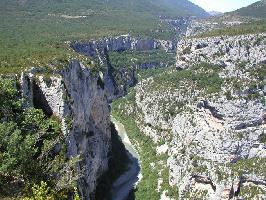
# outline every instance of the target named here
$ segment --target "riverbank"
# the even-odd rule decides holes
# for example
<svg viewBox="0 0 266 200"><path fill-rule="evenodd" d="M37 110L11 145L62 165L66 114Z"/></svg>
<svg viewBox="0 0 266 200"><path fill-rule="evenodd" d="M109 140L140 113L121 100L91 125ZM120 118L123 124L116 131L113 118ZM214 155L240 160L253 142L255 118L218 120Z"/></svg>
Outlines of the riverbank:
<svg viewBox="0 0 266 200"><path fill-rule="evenodd" d="M122 200L126 199L130 192L136 185L141 178L140 169L139 159L139 155L130 141L127 135L127 133L125 129L123 124L119 122L114 118L112 116L112 121L123 143L128 151L127 153L129 158L130 162L128 166L128 170L121 175L113 184L111 193L112 195L112 200Z"/></svg>
<svg viewBox="0 0 266 200"><path fill-rule="evenodd" d="M137 149L140 157L142 179L138 184L135 190L131 193L132 199L140 200L144 199L157 200L162 198L166 196L172 199L178 199L178 188L169 186L169 169L167 165L167 159L168 157L166 153L157 154L156 150L157 144L152 141L150 137L141 132L141 131L138 127L137 122L141 122L141 119L138 118L140 112L137 108L135 104L135 91L133 87L128 93L125 97L115 100L112 104L112 116L121 122L126 130L127 136Z"/></svg>

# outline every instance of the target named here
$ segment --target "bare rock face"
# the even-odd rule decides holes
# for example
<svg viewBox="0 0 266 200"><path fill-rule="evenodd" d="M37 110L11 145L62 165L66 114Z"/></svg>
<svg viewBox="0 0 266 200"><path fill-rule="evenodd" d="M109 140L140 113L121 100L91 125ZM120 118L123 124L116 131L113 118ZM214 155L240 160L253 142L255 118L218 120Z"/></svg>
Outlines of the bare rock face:
<svg viewBox="0 0 266 200"><path fill-rule="evenodd" d="M219 37L200 39L184 39L178 46L178 52L177 65L183 70L179 71L171 69L157 76L143 80L135 86L136 97L133 106L123 111L129 113L133 110L137 110L138 114L137 123L141 131L152 138L156 145L164 141L164 145L157 146L157 153L167 152L168 156L167 162L169 169L169 184L178 188L179 199L208 199L212 200L229 199L266 199L266 177L265 171L266 163L266 131L265 78L262 71L265 66L265 34L247 35L231 37ZM213 83L205 81L199 88L198 84L203 78L197 76L200 74L207 78L210 71L216 73L217 78ZM210 94L207 88L218 82L221 87ZM209 68L199 67L192 67L202 62L210 63ZM225 62L225 66L217 65L218 61Z"/></svg>
<svg viewBox="0 0 266 200"><path fill-rule="evenodd" d="M197 197L204 199L230 199L238 195L239 191L245 191L245 188L253 186L261 188L257 190L265 191L265 186L266 145L260 138L266 132L265 120L266 106L259 100L254 100L236 99L228 100L223 96L217 98L202 97L201 93L193 93L187 85L187 90L181 91L184 85L180 84L180 88L173 90L166 87L159 89L155 88L153 84L153 79L141 81L136 87L136 104L141 116L138 121L138 125L142 132L152 138L155 143L159 141L164 140L167 144L157 147L159 153L163 150L168 153L169 179L170 185L179 187L179 195L180 199L190 199ZM186 102L182 110L170 117L166 110L170 107L176 108L179 102ZM260 195L265 198L265 193L261 192ZM160 107L163 100L165 107Z"/></svg>
<svg viewBox="0 0 266 200"><path fill-rule="evenodd" d="M119 52L130 50L139 51L144 51L158 49L160 48L166 51L171 51L175 49L176 45L177 44L173 41L162 40L150 39L145 39L133 38L132 36L128 35L122 35L120 36L107 38L96 40L92 40L84 43L76 42L71 44L71 47L77 52L87 56L94 57L98 56L101 53L105 51L110 52L112 51Z"/></svg>
<svg viewBox="0 0 266 200"><path fill-rule="evenodd" d="M187 27L185 35L188 37L193 36L195 36L205 32L212 31L218 29L235 26L245 23L246 23L250 20L245 17L238 16L234 16L227 14L219 16L202 19L192 19Z"/></svg>
<svg viewBox="0 0 266 200"><path fill-rule="evenodd" d="M179 195L183 195L187 187L194 188L200 187L202 191L206 185L214 185L207 189L210 199L228 199L231 189L235 182L241 182L241 178L246 179L248 175L252 170L252 166L245 165L247 166L239 166L243 160L253 160L254 163L259 162L260 158L265 159L266 157L265 144L261 143L259 137L265 132L265 122L262 117L266 111L265 106L259 102L253 101L236 100L226 101L221 99L215 102L204 102L210 104L210 106L203 106L200 101L193 115L186 113L178 114L172 123L174 136L175 140L171 144L170 158L168 160L170 167L170 179L172 184L182 185ZM261 180L264 180L263 173L263 169L259 169L256 176ZM241 167L246 168L247 172L238 177L237 173L241 171ZM208 178L209 182L198 179L197 176L201 176ZM215 109L219 114L220 118L210 110ZM195 181L196 186L191 185L191 180ZM234 195L240 187L232 191ZM262 183L261 187L265 186Z"/></svg>
<svg viewBox="0 0 266 200"><path fill-rule="evenodd" d="M81 194L81 199L90 199L95 191L97 180L108 168L108 154L110 147L110 112L103 84L101 78L92 76L90 70L76 61L72 61L68 67L56 75L52 75L48 79L42 76L38 76L34 75L34 70L29 73L24 73L22 77L22 85L23 93L35 107L43 109L46 114L57 116L61 121L67 147L67 154L69 158L79 156L82 160L78 163L77 170L81 175L78 181L78 188Z"/></svg>
<svg viewBox="0 0 266 200"><path fill-rule="evenodd" d="M255 34L235 36L232 37L228 36L214 37L204 38L184 39L180 41L177 47L177 62L176 64L177 68L184 69L196 63L203 62L212 63L224 68L234 66L238 62L249 62L250 64L265 63L266 45L265 41L266 33L261 34Z"/></svg>

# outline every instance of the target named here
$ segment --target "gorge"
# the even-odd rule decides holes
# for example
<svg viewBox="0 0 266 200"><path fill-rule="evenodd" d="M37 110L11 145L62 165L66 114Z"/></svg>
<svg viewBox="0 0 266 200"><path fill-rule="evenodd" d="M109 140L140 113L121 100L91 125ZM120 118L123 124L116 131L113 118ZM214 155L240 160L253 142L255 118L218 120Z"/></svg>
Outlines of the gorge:
<svg viewBox="0 0 266 200"><path fill-rule="evenodd" d="M130 2L117 0L111 1L37 1L26 0L14 2L7 2L0 7L4 31L0 33L3 44L0 49L0 199L8 200L15 199L32 200L41 199L128 200L169 200L178 199L182 200L197 199L219 200L266 199L266 193L266 50L266 40L265 19L262 14L246 14L249 9L261 12L266 4L264 0L258 2L242 10L213 17L199 7L186 0L178 1L173 0L159 1L134 0ZM35 21L28 23L34 17ZM22 27L18 31L15 27Z"/></svg>

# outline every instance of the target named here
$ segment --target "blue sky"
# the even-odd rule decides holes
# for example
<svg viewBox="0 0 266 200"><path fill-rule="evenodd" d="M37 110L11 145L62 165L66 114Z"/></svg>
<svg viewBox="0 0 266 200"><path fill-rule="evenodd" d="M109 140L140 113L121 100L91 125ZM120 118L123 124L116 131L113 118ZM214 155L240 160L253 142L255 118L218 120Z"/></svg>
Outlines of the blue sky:
<svg viewBox="0 0 266 200"><path fill-rule="evenodd" d="M226 12L235 10L239 8L244 7L258 1L259 0L189 0L192 2L200 6L206 10L209 11L215 11Z"/></svg>

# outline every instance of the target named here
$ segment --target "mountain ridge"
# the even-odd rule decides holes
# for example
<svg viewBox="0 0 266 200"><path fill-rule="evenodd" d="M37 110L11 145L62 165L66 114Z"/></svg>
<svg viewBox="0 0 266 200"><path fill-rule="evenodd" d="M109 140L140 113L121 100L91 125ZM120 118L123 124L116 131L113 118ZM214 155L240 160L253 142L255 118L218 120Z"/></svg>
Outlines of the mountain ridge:
<svg viewBox="0 0 266 200"><path fill-rule="evenodd" d="M260 0L262 1L258 1L248 6L244 7L232 12L228 13L229 14L237 15L242 16L250 17L255 18L266 18L266 0Z"/></svg>
<svg viewBox="0 0 266 200"><path fill-rule="evenodd" d="M217 11L209 11L208 13L212 16L222 15L224 13Z"/></svg>

